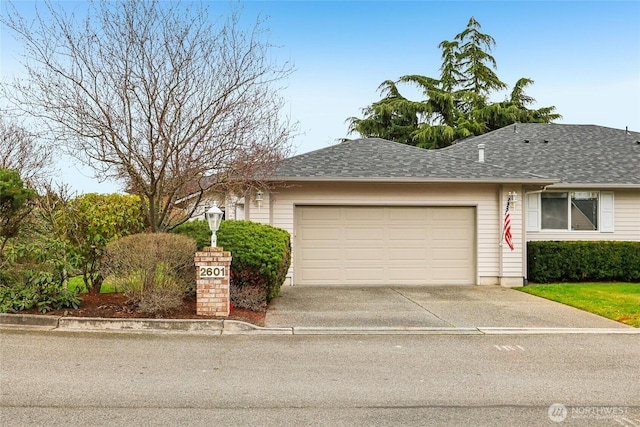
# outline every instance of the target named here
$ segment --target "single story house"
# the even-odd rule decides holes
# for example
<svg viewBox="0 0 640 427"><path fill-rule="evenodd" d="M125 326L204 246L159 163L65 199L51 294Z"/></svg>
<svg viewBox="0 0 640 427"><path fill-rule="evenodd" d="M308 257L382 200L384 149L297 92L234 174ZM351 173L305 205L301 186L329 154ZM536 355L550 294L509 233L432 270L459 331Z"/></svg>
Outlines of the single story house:
<svg viewBox="0 0 640 427"><path fill-rule="evenodd" d="M291 285L486 285L523 286L527 271L526 242L534 240L617 240L640 241L640 133L591 125L541 124L515 124L480 136L466 138L442 150L426 150L377 138L352 140L286 159L271 180L271 190L243 195L242 212L246 219L285 229L291 233L293 251L288 280ZM227 210L234 203L227 201Z"/></svg>

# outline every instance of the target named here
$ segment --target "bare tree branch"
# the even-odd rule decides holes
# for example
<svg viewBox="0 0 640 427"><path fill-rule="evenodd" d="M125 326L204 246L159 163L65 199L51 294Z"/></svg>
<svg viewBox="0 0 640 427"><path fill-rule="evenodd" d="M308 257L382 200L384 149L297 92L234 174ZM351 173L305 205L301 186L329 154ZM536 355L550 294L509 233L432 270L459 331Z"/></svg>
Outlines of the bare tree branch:
<svg viewBox="0 0 640 427"><path fill-rule="evenodd" d="M48 1L46 11L39 11L34 25L28 24L10 7L4 22L24 44L28 79L15 81L5 92L24 111L47 122L54 137L63 143L69 153L93 168L99 178L123 181L130 191L142 197L152 231L166 230L187 219L174 214L174 201L196 187L201 193L234 181L237 186L247 185L254 170L269 170L271 164L287 154L294 126L282 116L283 101L274 85L287 78L293 70L287 63L280 65L270 60L272 46L268 43L261 19L249 31L241 28L239 11L233 9L229 16L220 15L213 22L205 8L174 2L121 0L92 3L82 15L68 14Z"/></svg>
<svg viewBox="0 0 640 427"><path fill-rule="evenodd" d="M21 178L26 182L33 186L38 182L42 182L48 177L54 151L51 146L44 143L38 138L36 134L29 132L26 128L11 121L4 116L0 116L0 168L17 170Z"/></svg>

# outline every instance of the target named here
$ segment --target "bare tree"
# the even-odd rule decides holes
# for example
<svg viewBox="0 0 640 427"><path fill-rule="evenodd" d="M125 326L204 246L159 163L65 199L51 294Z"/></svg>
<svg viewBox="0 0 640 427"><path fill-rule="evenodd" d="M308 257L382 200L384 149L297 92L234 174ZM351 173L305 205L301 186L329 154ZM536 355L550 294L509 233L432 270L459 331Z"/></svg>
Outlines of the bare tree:
<svg viewBox="0 0 640 427"><path fill-rule="evenodd" d="M198 197L211 190L247 185L255 171L268 172L287 152L294 127L282 114L283 101L277 85L289 76L292 70L288 63L278 64L271 56L272 49L260 18L249 30L243 29L237 8L211 19L207 8L176 2L121 0L90 3L86 11L69 12L47 1L45 10L38 10L35 22L26 22L10 4L4 22L24 45L28 79L16 81L4 90L15 106L47 123L51 133L72 155L93 168L98 178L120 180L130 192L140 195L152 231L167 230L184 221L192 213L175 210L174 201L188 193L197 193ZM214 7L223 7L223 3L214 3Z"/></svg>
<svg viewBox="0 0 640 427"><path fill-rule="evenodd" d="M52 147L44 144L35 134L31 133L24 127L8 119L4 116L0 116L0 168L7 169L14 169L18 172L22 180L32 185L45 179L49 173L47 169L51 166L53 151Z"/></svg>

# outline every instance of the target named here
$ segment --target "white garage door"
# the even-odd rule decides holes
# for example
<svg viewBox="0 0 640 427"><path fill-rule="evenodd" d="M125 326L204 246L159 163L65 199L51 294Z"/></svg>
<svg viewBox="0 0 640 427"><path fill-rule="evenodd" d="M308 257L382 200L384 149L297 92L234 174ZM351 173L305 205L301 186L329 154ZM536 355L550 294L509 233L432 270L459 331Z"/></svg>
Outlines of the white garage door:
<svg viewBox="0 0 640 427"><path fill-rule="evenodd" d="M302 285L470 285L475 283L475 209L471 207L441 207L297 206L295 213L295 243L294 284Z"/></svg>

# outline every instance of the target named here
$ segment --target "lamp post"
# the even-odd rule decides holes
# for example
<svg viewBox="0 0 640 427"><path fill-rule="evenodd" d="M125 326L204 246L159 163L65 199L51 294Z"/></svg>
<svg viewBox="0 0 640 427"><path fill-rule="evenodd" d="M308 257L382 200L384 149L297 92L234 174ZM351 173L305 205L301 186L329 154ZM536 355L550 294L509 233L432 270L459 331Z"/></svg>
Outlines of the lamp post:
<svg viewBox="0 0 640 427"><path fill-rule="evenodd" d="M212 232L211 243L211 247L217 247L217 238L216 233L218 230L222 219L223 213L217 206L217 202L215 200L213 205L210 209L206 211L205 216L208 222L209 227Z"/></svg>

